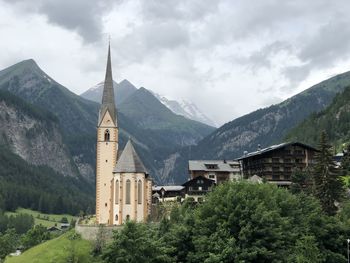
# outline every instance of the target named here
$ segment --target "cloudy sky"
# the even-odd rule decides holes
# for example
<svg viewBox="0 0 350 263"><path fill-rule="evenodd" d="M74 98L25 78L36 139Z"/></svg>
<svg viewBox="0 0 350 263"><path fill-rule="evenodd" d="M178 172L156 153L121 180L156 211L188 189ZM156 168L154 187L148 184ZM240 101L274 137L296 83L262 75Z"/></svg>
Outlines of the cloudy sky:
<svg viewBox="0 0 350 263"><path fill-rule="evenodd" d="M112 58L115 81L127 79L138 87L142 86L175 99L184 98L195 102L204 113L221 124L259 108L279 102L333 75L350 70L350 0L295 0L291 1L269 0L250 1L242 0L118 0L0 0L0 69L4 68L25 59L33 58L46 73L74 92L80 94L103 79L105 67L108 38L111 34Z"/></svg>

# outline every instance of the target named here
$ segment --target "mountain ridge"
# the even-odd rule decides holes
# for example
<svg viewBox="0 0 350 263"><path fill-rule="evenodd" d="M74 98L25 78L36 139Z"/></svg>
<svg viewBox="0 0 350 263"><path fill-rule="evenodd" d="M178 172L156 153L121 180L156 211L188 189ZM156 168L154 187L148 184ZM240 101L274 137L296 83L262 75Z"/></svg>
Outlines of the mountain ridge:
<svg viewBox="0 0 350 263"><path fill-rule="evenodd" d="M149 91L164 105L174 113L185 117L191 120L197 121L213 127L217 127L217 124L206 116L203 112L201 112L195 104L191 102L184 100L178 101L169 99L149 89L146 89ZM114 89L115 99L117 107L129 96L133 94L137 89L131 82L125 79L119 83L114 82ZM103 82L101 82L96 85L90 88L84 92L79 95L84 98L95 102L100 103L102 98Z"/></svg>

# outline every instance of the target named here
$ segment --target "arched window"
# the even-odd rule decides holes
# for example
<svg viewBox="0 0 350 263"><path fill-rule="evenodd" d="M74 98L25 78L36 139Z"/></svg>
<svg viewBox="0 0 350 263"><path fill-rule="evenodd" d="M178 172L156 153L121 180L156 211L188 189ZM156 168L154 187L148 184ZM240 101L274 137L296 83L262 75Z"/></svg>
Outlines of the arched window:
<svg viewBox="0 0 350 263"><path fill-rule="evenodd" d="M105 141L110 141L110 133L108 129L105 131L104 137Z"/></svg>
<svg viewBox="0 0 350 263"><path fill-rule="evenodd" d="M115 217L115 221L118 221L118 214L116 214Z"/></svg>
<svg viewBox="0 0 350 263"><path fill-rule="evenodd" d="M131 196L131 181L128 179L126 182L126 193L125 204L130 204Z"/></svg>
<svg viewBox="0 0 350 263"><path fill-rule="evenodd" d="M138 192L138 204L142 204L142 183L140 179L138 182L138 190L137 188Z"/></svg>
<svg viewBox="0 0 350 263"><path fill-rule="evenodd" d="M117 180L115 184L115 204L119 204L119 181Z"/></svg>
<svg viewBox="0 0 350 263"><path fill-rule="evenodd" d="M126 221L129 221L130 219L130 215L126 215Z"/></svg>

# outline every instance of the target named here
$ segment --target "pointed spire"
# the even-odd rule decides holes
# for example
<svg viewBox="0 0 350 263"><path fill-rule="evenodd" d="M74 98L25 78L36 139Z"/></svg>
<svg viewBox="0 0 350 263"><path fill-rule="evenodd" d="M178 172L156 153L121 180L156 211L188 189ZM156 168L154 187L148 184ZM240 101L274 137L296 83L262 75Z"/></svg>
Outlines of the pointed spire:
<svg viewBox="0 0 350 263"><path fill-rule="evenodd" d="M145 167L133 146L131 139L129 139L120 157L114 170L115 173L143 173L148 174L148 173Z"/></svg>
<svg viewBox="0 0 350 263"><path fill-rule="evenodd" d="M114 97L113 78L112 74L111 57L110 46L110 42L108 48L108 53L106 71L102 100L102 103L100 111L99 121L99 125L100 123L107 110L110 112L109 113L117 126L116 113Z"/></svg>

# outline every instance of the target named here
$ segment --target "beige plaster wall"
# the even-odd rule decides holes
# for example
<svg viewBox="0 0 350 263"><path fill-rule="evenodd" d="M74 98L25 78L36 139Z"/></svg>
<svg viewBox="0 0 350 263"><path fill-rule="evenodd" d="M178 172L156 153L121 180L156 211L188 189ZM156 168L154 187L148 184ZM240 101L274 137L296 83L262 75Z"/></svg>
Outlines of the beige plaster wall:
<svg viewBox="0 0 350 263"><path fill-rule="evenodd" d="M111 203L111 184L113 177L113 170L116 164L118 148L118 130L113 121L108 111L107 111L100 125L97 130L97 145L96 168L96 216L98 224L109 224L110 219ZM110 135L110 141L104 141L104 134L108 128Z"/></svg>
<svg viewBox="0 0 350 263"><path fill-rule="evenodd" d="M113 191L113 224L118 225L123 224L126 220L128 214L130 219L139 222L146 221L148 213L149 207L149 196L151 196L151 192L149 192L150 187L149 186L150 182L145 177L145 173L115 173L113 181L114 187L116 186L116 181L119 180L119 201L117 205L115 202L115 197L116 191ZM126 180L130 180L131 185L130 190L130 204L126 204ZM139 179L142 183L142 190L141 197L142 195L142 200L141 204L138 204L138 193L137 188ZM115 214L118 214L118 220L116 220Z"/></svg>

